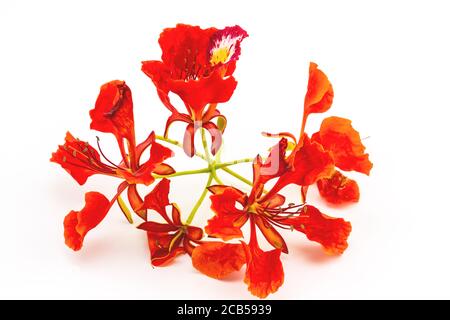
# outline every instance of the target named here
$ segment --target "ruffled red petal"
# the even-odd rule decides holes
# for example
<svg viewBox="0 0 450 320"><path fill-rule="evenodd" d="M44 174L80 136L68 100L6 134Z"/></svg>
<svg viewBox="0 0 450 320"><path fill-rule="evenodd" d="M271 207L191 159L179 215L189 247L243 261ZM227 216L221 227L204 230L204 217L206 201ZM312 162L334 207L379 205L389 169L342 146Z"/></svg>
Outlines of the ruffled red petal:
<svg viewBox="0 0 450 320"><path fill-rule="evenodd" d="M182 24L177 24L176 28L168 28L164 29L159 38L159 43L162 50L162 61L169 69L174 78L183 80L200 76L207 75L211 69L209 59L210 54L208 50L210 46L212 36L216 33L217 29L215 28L202 29L197 26L193 26Z"/></svg>
<svg viewBox="0 0 450 320"><path fill-rule="evenodd" d="M341 218L333 218L322 213L315 207L308 205L306 205L299 217L289 219L287 223L293 226L297 230L304 233L309 240L320 243L324 248L326 253L334 255L337 254L342 254L348 246L347 240L352 229L350 223Z"/></svg>
<svg viewBox="0 0 450 320"><path fill-rule="evenodd" d="M192 263L195 268L207 276L217 279L222 279L235 271L239 271L246 262L245 254L241 244L230 244L219 242L207 242L198 246L193 250L192 257Z"/></svg>
<svg viewBox="0 0 450 320"><path fill-rule="evenodd" d="M280 258L281 250L277 249L265 252L260 249L257 243L248 245L243 242L246 258L247 268L244 281L248 286L248 290L254 295L260 298L265 298L271 293L275 293L283 283L284 279L284 272Z"/></svg>
<svg viewBox="0 0 450 320"><path fill-rule="evenodd" d="M360 194L359 193L359 188L357 182L345 176L340 172L337 169L332 176L328 178L323 178L317 181L317 185L321 196L327 200L328 202L336 204L352 202L358 202Z"/></svg>
<svg viewBox="0 0 450 320"><path fill-rule="evenodd" d="M97 192L89 192L85 194L85 207L80 211L72 211L64 218L64 230L65 244L75 251L81 250L85 236L90 230L94 228L104 219L110 208L110 202L105 196Z"/></svg>
<svg viewBox="0 0 450 320"><path fill-rule="evenodd" d="M327 111L331 106L333 100L334 94L332 86L324 72L321 71L316 63L310 62L308 87L307 92L305 96L304 107L304 111L305 117L312 113L322 113Z"/></svg>
<svg viewBox="0 0 450 320"><path fill-rule="evenodd" d="M365 148L361 141L359 133L351 125L351 121L347 119L338 117L329 117L324 119L319 132L313 135L312 139L320 143L327 150L332 154L335 164L339 168L345 171L357 171L369 175L373 165L369 159L368 154L365 154Z"/></svg>
<svg viewBox="0 0 450 320"><path fill-rule="evenodd" d="M102 86L94 108L89 112L92 120L90 128L95 130L108 133L113 133L120 142L125 137L130 143L134 143L134 128L133 105L131 91L124 81L115 80L107 83Z"/></svg>

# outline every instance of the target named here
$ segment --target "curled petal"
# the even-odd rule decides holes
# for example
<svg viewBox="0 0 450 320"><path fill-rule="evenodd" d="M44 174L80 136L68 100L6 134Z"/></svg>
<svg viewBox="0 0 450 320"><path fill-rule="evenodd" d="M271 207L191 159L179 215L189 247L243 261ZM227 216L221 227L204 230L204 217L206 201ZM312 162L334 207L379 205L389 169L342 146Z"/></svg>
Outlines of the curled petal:
<svg viewBox="0 0 450 320"><path fill-rule="evenodd" d="M244 281L248 286L248 290L254 295L260 298L265 298L271 293L275 293L284 281L284 272L280 258L281 250L277 249L265 252L260 249L257 243L248 245L242 242L245 251L247 267L246 273Z"/></svg>
<svg viewBox="0 0 450 320"><path fill-rule="evenodd" d="M309 240L320 243L324 248L326 253L331 255L342 254L348 246L347 240L351 230L351 224L343 219L341 218L333 218L322 213L316 208L307 204L300 215L300 216L290 219L286 222L292 226L297 230L304 233Z"/></svg>
<svg viewBox="0 0 450 320"><path fill-rule="evenodd" d="M373 165L369 159L368 154L365 154L365 148L361 141L359 133L352 126L350 120L338 117L329 117L324 119L319 132L313 135L312 139L320 143L324 148L326 150L330 151L337 167L345 171L357 171L369 175Z"/></svg>
<svg viewBox="0 0 450 320"><path fill-rule="evenodd" d="M134 128L133 105L131 91L124 81L115 80L107 83L102 86L94 108L89 112L92 120L91 125L91 129L108 133L113 133L119 141L125 138L132 144L134 141Z"/></svg>
<svg viewBox="0 0 450 320"><path fill-rule="evenodd" d="M336 204L352 202L359 202L359 188L357 182L345 176L340 172L337 169L332 176L328 178L323 178L317 181L317 185L321 196L327 200L328 202Z"/></svg>
<svg viewBox="0 0 450 320"><path fill-rule="evenodd" d="M331 106L333 100L334 94L332 86L324 72L319 69L317 64L310 62L308 87L307 92L305 96L304 107L304 113L306 117L312 113L322 113L327 111Z"/></svg>
<svg viewBox="0 0 450 320"><path fill-rule="evenodd" d="M222 279L234 272L239 271L246 262L244 250L241 244L230 244L219 242L206 242L194 248L192 255L192 263L195 268L207 276L217 279Z"/></svg>
<svg viewBox="0 0 450 320"><path fill-rule="evenodd" d="M85 236L90 230L94 228L104 219L110 208L110 202L105 196L97 192L89 192L85 194L85 207L80 211L72 211L64 218L64 232L65 242L67 246L75 251L81 250Z"/></svg>

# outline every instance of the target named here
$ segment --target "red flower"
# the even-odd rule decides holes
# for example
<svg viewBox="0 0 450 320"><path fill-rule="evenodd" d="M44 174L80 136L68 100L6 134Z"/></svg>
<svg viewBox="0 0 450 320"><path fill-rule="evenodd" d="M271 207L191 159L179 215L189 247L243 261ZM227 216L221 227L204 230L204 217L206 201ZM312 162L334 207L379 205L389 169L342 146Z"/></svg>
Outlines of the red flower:
<svg viewBox="0 0 450 320"><path fill-rule="evenodd" d="M208 188L213 194L211 197L211 208L214 212L215 216L209 220L205 230L208 235L226 240L243 237L241 228L251 216L252 218L252 223L256 224L266 239L273 247L281 250L286 253L288 252L287 246L285 242L273 225L277 225L276 220L283 215L280 209L286 199L279 194L273 193L268 197L262 196L264 186L261 182L260 177L261 160L259 156L253 165L254 178L253 187L249 196L233 187L217 185ZM242 209L236 208L236 205L240 205Z"/></svg>
<svg viewBox="0 0 450 320"><path fill-rule="evenodd" d="M345 176L339 171L335 170L334 174L328 178L323 178L317 181L317 185L321 196L331 203L337 204L351 202L359 202L359 188L357 182Z"/></svg>
<svg viewBox="0 0 450 320"><path fill-rule="evenodd" d="M97 226L101 222L108 212L111 205L108 199L103 195L97 192L89 192L85 194L85 207L80 211L72 211L64 218L64 232L65 242L67 246L76 251L80 250L83 244L84 238L89 231Z"/></svg>
<svg viewBox="0 0 450 320"><path fill-rule="evenodd" d="M146 210L142 208L142 200L137 192L136 184L150 185L154 180L152 173L161 174L169 174L174 172L173 168L162 162L173 155L171 150L155 142L155 136L153 131L143 143L136 145L135 139L131 92L127 85L122 81L112 81L102 86L94 109L89 112L92 119L91 128L104 132L113 133L117 139L122 157L122 162L117 165L106 158L99 147L100 154L96 150L86 142L76 139L68 132L66 136L64 145L60 145L52 155L50 161L60 164L80 185L84 184L89 177L95 174L101 174L116 177L124 180L112 202L118 199L119 195L128 187L128 199L135 212L146 221ZM65 218L65 232L67 245L75 250L80 250L84 233L76 230L90 230L98 224L102 219L98 219L98 213L106 214L111 206L105 207L100 211L88 210L94 205L87 202L87 207L82 213L83 220L92 219L99 222L90 225L89 229L83 229L77 226L77 214L74 210ZM141 156L150 147L150 158L141 164ZM92 198L89 193L85 195L87 200ZM100 155L102 155L107 163L102 162ZM122 205L119 201L120 208L123 209ZM124 210L126 217L130 218Z"/></svg>
<svg viewBox="0 0 450 320"><path fill-rule="evenodd" d="M297 230L305 234L309 240L320 243L328 254L342 254L348 246L347 240L351 230L351 224L343 219L341 218L332 218L322 213L316 208L310 205L306 205L299 216L285 220L284 223L292 226Z"/></svg>
<svg viewBox="0 0 450 320"><path fill-rule="evenodd" d="M161 33L159 41L162 51L162 61L143 61L142 71L151 78L156 87L160 99L172 114L167 121L165 132L166 137L170 126L174 121L181 121L187 123L184 141L184 151L191 157L195 154L194 137L198 128L203 127L209 131L214 140L211 150L214 155L220 146L221 142L221 134L225 128L226 120L216 108L217 104L226 102L230 99L237 84L232 74L235 68L235 64L239 57L241 41L249 35L239 26L229 27L219 31L215 28L202 29L196 26L179 24L174 28L168 28ZM172 104L169 98L169 91L179 95L186 107L187 113L180 112ZM211 121L217 118L222 118L221 122L215 123ZM204 109L209 105L208 109Z"/></svg>
<svg viewBox="0 0 450 320"><path fill-rule="evenodd" d="M278 144L272 148L272 151L265 163L261 172L264 181L279 177L274 186L265 197L269 197L278 192L286 186L290 184L295 184L304 187L308 186L323 178L331 176L334 170L334 165L333 160L329 152L325 151L321 145L312 141L305 135L300 149L296 147L289 156L286 156L286 147L287 143L286 138L282 138Z"/></svg>
<svg viewBox="0 0 450 320"><path fill-rule="evenodd" d="M181 222L180 213L178 207L174 204L170 204L168 198L170 187L170 181L166 179L162 179L155 187L145 198L143 205L144 208L153 210L159 213L166 223L161 223L149 221L143 223L137 228L147 231L148 244L151 256L151 263L155 266L162 266L167 264L179 255L186 253L191 255L194 248L194 243L199 243L203 236L203 232L201 228L186 225ZM169 204L172 206L172 213L171 218L167 215L166 208Z"/></svg>
<svg viewBox="0 0 450 320"><path fill-rule="evenodd" d="M351 121L347 119L338 117L327 117L322 123L319 131L312 136L312 140L316 141L322 145L324 149L330 151L334 160L336 166L341 169L347 171L357 171L369 175L373 165L368 158L368 154L364 154L365 148L361 141L360 135L351 125Z"/></svg>

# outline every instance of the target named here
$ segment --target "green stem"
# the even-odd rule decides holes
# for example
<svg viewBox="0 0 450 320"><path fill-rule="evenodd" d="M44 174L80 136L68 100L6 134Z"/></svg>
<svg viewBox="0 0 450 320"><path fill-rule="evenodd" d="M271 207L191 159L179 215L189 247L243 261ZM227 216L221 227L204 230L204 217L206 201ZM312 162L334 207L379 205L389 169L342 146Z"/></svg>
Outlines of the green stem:
<svg viewBox="0 0 450 320"><path fill-rule="evenodd" d="M180 176L198 174L207 173L211 172L210 168L202 168L204 169L191 170L176 172L172 174L167 175L163 175L153 174L153 177L156 179L169 178Z"/></svg>
<svg viewBox="0 0 450 320"><path fill-rule="evenodd" d="M216 170L216 162L214 161L209 153L208 145L205 132L206 132L206 129L202 128L201 129L201 134L202 144L204 149L206 161L208 162L209 167L211 171L211 174L213 178L217 183L222 184L224 183L221 180L217 175Z"/></svg>
<svg viewBox="0 0 450 320"><path fill-rule="evenodd" d="M179 142L175 140L158 135L157 135L154 137L158 140L166 142L179 147L182 148L183 148L183 145ZM202 154L198 152L195 152L195 155L198 157L204 159L202 160L206 160L206 157Z"/></svg>
<svg viewBox="0 0 450 320"><path fill-rule="evenodd" d="M252 182L239 174L232 170L227 167L224 167L220 169L226 172L236 178L249 185L250 186L254 185L253 184Z"/></svg>
<svg viewBox="0 0 450 320"><path fill-rule="evenodd" d="M236 164L249 162L253 161L253 159L247 158L244 159L238 160L222 163L217 164L215 167L224 171L245 183L251 186L252 186L252 182L234 171L227 167ZM163 137L163 136L156 135L156 139L159 140L164 141L173 145L183 148L183 145L179 142L175 140L168 138ZM207 157L204 155L196 151L195 155L200 158L206 161L207 161ZM217 175L216 176L218 179Z"/></svg>
<svg viewBox="0 0 450 320"><path fill-rule="evenodd" d="M187 219L185 224L188 225L191 223L207 194L208 193L208 189L207 188L211 185L213 178L213 176L211 172L208 178L208 179L208 180L204 189L200 197L197 201L195 205L191 211L190 214Z"/></svg>
<svg viewBox="0 0 450 320"><path fill-rule="evenodd" d="M236 160L220 163L219 162L216 166L215 165L216 169L221 169L224 167L232 166L237 164L244 163L253 162L254 159L250 158L245 158L243 159Z"/></svg>

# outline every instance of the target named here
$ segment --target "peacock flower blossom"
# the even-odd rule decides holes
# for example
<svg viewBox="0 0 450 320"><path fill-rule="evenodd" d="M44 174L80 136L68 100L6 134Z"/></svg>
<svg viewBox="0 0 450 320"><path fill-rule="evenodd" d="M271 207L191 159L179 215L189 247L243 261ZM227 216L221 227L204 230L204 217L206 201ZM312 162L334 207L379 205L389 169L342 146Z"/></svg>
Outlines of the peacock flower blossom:
<svg viewBox="0 0 450 320"><path fill-rule="evenodd" d="M202 29L197 26L179 24L174 28L167 28L160 35L159 42L162 52L161 61L152 60L142 62L142 71L150 77L156 87L159 98L171 113L166 123L165 136L167 136L170 125L177 120L187 124L183 141L185 153L192 157L195 153L194 139L196 132L199 128L205 128L211 135L213 140L211 151L213 155L218 151L222 142L222 135L226 125L226 119L217 109L217 104L227 102L231 97L238 83L232 75L241 51L240 43L248 36L247 32L238 26L228 27L220 30L215 28ZM170 91L177 94L185 104L186 112L178 110L171 102L169 96ZM216 123L212 120L218 119Z"/></svg>
<svg viewBox="0 0 450 320"><path fill-rule="evenodd" d="M57 151L53 153L50 161L57 163L71 175L80 185L84 184L91 175L100 174L114 177L124 181L118 186L117 194L113 197L111 202L106 201L106 197L96 192L86 193L86 207L79 212L72 211L67 215L64 223L66 244L74 250L81 249L85 235L102 221L112 205L116 200L129 221L132 219L119 195L126 190L129 202L134 211L143 219L147 220L147 212L142 206L143 201L137 191L137 184L151 185L154 181L153 174L169 174L175 172L172 167L163 162L174 154L171 150L155 142L155 135L153 131L144 142L136 145L134 127L133 106L131 92L125 82L116 80L107 83L102 86L94 108L90 112L92 129L113 134L117 139L122 160L119 164L115 164L104 155L97 139L99 152L88 143L75 138L71 133L67 132L64 144L59 146ZM148 160L141 161L142 156L146 151L150 153ZM103 162L101 156L106 160Z"/></svg>

